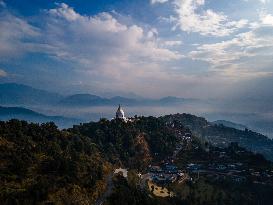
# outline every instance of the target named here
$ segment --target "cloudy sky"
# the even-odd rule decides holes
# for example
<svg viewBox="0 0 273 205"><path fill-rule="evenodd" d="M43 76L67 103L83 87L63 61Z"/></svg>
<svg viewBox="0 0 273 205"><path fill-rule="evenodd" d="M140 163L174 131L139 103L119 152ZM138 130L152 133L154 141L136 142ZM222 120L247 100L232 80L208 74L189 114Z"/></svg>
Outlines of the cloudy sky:
<svg viewBox="0 0 273 205"><path fill-rule="evenodd" d="M79 92L101 94L109 93L118 94L134 93L146 97L157 97L171 95L184 97L211 98L226 96L236 90L247 93L258 87L259 92L266 96L273 88L273 0L139 0L95 0L91 1L77 0L50 1L36 0L0 0L0 82L14 82L30 85L34 87L66 93Z"/></svg>

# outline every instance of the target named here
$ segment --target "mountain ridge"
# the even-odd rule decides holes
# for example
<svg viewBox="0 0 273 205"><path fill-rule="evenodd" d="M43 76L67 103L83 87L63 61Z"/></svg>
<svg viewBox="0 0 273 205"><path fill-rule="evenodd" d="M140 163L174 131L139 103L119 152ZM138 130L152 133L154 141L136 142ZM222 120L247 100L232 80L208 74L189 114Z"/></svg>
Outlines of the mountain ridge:
<svg viewBox="0 0 273 205"><path fill-rule="evenodd" d="M50 116L46 115L33 111L33 110L21 107L6 107L0 106L0 120L2 120L6 121L12 119L16 119L25 120L29 122L42 123L51 122L51 121L55 123L61 128L69 127L73 126L73 125L81 122L79 119L63 117L64 116Z"/></svg>
<svg viewBox="0 0 273 205"><path fill-rule="evenodd" d="M194 115L183 113L185 114L178 114L168 115L161 117L167 122L178 121L191 130L195 135L200 137L200 138L209 142L216 146L221 147L226 147L229 143L236 142L241 146L251 151L263 154L267 159L273 160L273 140L262 134L253 131L248 129L241 130L235 129L237 128L228 127L222 124L219 125L208 121L202 117L198 117Z"/></svg>
<svg viewBox="0 0 273 205"><path fill-rule="evenodd" d="M11 83L3 83L5 84L0 84L0 104L5 105L17 105L38 104L53 104L59 101L63 96L59 94L54 92L50 92L45 90L33 88L33 87L21 84Z"/></svg>
<svg viewBox="0 0 273 205"><path fill-rule="evenodd" d="M171 96L163 97L158 99L138 98L131 98L120 96L116 96L108 98L102 97L97 95L86 93L78 93L70 95L65 96L58 93L53 92L35 88L23 84L9 83L0 84L0 105L10 106L23 105L47 105L79 107L105 106L121 104L128 106L155 106L159 105L163 106L172 105L176 105L186 103L195 103L201 101L197 99L187 98L182 98Z"/></svg>
<svg viewBox="0 0 273 205"><path fill-rule="evenodd" d="M225 120L217 120L210 123L218 125L224 125L225 127L229 127L234 128L239 130L243 130L248 129L248 127L239 123L237 123Z"/></svg>

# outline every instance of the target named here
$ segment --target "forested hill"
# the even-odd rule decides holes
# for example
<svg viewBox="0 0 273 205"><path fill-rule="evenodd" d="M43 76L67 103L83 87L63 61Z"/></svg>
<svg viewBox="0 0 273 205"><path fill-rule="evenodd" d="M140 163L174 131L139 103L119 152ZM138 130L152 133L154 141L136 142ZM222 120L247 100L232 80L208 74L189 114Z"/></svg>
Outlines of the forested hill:
<svg viewBox="0 0 273 205"><path fill-rule="evenodd" d="M177 123L167 124L163 119L152 117L140 117L134 119L129 123L119 120L108 121L103 119L98 122L85 123L81 125L75 126L71 129L68 129L68 131L77 135L83 135L91 138L93 142L97 144L105 154L106 158L114 163L122 163L130 167L139 169L147 166L154 159L161 160L172 153L179 139L177 136L178 129L181 134L191 131L189 129L185 129L181 123Z"/></svg>
<svg viewBox="0 0 273 205"><path fill-rule="evenodd" d="M210 123L204 118L188 114L176 114L172 115L167 115L160 118L167 122L172 122L174 121L179 122L185 126L185 127L190 129L195 135L211 143L215 146L222 147L226 147L232 142L238 142L239 145L251 151L263 154L267 159L273 160L273 140L272 140L265 136L247 129L243 130L239 130L231 127L227 127L221 124Z"/></svg>
<svg viewBox="0 0 273 205"><path fill-rule="evenodd" d="M110 171L112 166L124 166L141 170L145 170L152 161L158 159L162 159L171 154L177 142L174 128L165 124L162 120L151 117L149 118L140 118L132 122L128 123L118 120L107 121L102 119L98 122L93 122L80 125L70 129L61 131L52 123L40 124L28 123L24 121L13 120L6 122L0 122L0 174L1 172L0 197L1 203L8 204L27 204L50 203L65 204L69 203L76 204L92 204L101 195L107 184L106 179ZM183 132L184 128L180 125L176 127ZM84 203L76 203L79 199Z"/></svg>
<svg viewBox="0 0 273 205"><path fill-rule="evenodd" d="M109 164L103 158L101 154L89 138L63 131L58 130L56 126L52 123L48 123L40 125L36 124L29 124L24 121L12 120L8 122L0 122L0 198L1 204L38 204L43 203L66 204L68 203L75 204L79 201L86 202L81 204L92 204L105 188L105 176L110 170Z"/></svg>
<svg viewBox="0 0 273 205"><path fill-rule="evenodd" d="M256 155L235 146L230 148L224 149L211 146L211 151L205 151L206 143L191 134L191 130L184 126L182 120L168 116L163 118L147 117L137 117L126 123L120 120L110 120L103 119L99 121L82 124L66 130L59 130L54 123L37 124L16 120L11 120L7 122L0 122L0 204L95 204L109 191L110 195L105 199L104 204L112 205L135 204L159 205L184 204L217 204L214 194L217 190L217 200L225 200L222 204L233 204L237 202L248 202L252 200L258 203L262 194L265 200L271 202L272 191L271 172L273 173L272 163L266 160L260 155ZM150 165L154 164L159 165L167 161L176 164L184 173L185 181L180 184L169 184L177 196L170 198L160 198L153 196L145 184L145 179L142 183L137 173L141 173L149 178ZM227 186L222 186L222 182L215 181L205 176L196 178L197 181L189 181L187 166L193 162L202 162L205 167L217 166L211 164L212 160L219 161L227 165L231 163L238 163L246 167L242 173L246 181L242 183L226 180ZM129 170L127 178L113 176L113 170L119 167L125 167ZM258 185L254 184L251 174L257 171L266 173L266 180L261 178ZM227 153L224 163L223 158L219 158L219 153ZM184 115L189 117L189 122L195 122L194 116ZM240 190L244 193L240 196ZM173 154L176 149L177 155ZM202 124L201 121L195 124Z"/></svg>

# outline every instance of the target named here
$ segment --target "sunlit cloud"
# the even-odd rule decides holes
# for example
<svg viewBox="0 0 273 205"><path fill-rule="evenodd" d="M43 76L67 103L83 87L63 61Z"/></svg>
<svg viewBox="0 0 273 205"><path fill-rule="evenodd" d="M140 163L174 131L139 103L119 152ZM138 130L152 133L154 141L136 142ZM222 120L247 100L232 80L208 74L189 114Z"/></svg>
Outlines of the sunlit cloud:
<svg viewBox="0 0 273 205"><path fill-rule="evenodd" d="M260 19L262 23L262 24L266 25L273 26L273 15L269 14L265 11L264 11L260 13Z"/></svg>
<svg viewBox="0 0 273 205"><path fill-rule="evenodd" d="M272 66L271 60L273 53L273 37L265 32L266 27L261 27L254 30L236 35L235 37L229 40L220 42L221 43L204 44L197 47L197 50L190 52L190 57L197 60L201 60L209 62L212 70L225 70L226 73L231 73L231 72L235 75L242 77L243 76L250 76L257 77L260 75L265 75L272 72L261 70L263 66L266 68ZM253 64L252 59L256 59L257 64ZM262 59L261 61L258 59ZM244 70L244 72L240 71Z"/></svg>
<svg viewBox="0 0 273 205"><path fill-rule="evenodd" d="M230 20L227 15L221 12L216 12L211 9L202 9L206 2L205 0L175 0L174 2L175 6L175 10L177 14L177 23L176 27L179 27L182 31L191 32L196 32L202 35L222 36L226 36L233 33L239 29L244 27L248 24L248 20L242 19L238 21Z"/></svg>
<svg viewBox="0 0 273 205"><path fill-rule="evenodd" d="M271 75L273 49L272 28L272 15L271 10L264 8L269 2L262 3L255 1L260 7L253 13L245 12L240 16L232 15L228 8L223 10L221 6L228 6L229 2L214 5L214 1L198 0L160 0L146 2L150 9L154 11L144 19L149 18L146 22L142 22L143 18L135 19L137 15L129 16L117 10L111 11L102 11L90 14L81 12L76 8L64 3L51 4L47 9L42 8L33 16L22 16L19 11L15 12L7 5L2 8L0 18L0 59L6 63L13 64L13 68L18 70L8 73L22 73L20 79L34 71L42 83L47 81L42 74L59 72L59 76L71 75L71 81L64 81L60 83L74 86L76 82L82 82L77 86L88 87L97 90L111 90L133 91L141 95L154 96L174 95L183 96L198 96L205 95L205 87L212 89L211 93L223 93L223 87L232 86L233 81L243 79L252 79ZM254 4L254 1L249 1L242 4L249 5ZM52 83L58 85L62 79L59 79ZM221 82L222 88L216 87ZM19 61L22 71L18 68Z"/></svg>

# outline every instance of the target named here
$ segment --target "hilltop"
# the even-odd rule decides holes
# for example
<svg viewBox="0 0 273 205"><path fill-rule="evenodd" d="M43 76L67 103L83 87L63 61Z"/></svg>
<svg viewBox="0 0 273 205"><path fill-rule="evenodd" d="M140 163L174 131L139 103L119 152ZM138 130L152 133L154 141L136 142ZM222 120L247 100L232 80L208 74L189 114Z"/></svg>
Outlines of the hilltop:
<svg viewBox="0 0 273 205"><path fill-rule="evenodd" d="M213 121L212 124L221 125L225 126L226 127L234 128L239 130L243 130L248 129L248 127L244 125L237 123L232 122L225 120L215 120L217 121Z"/></svg>

